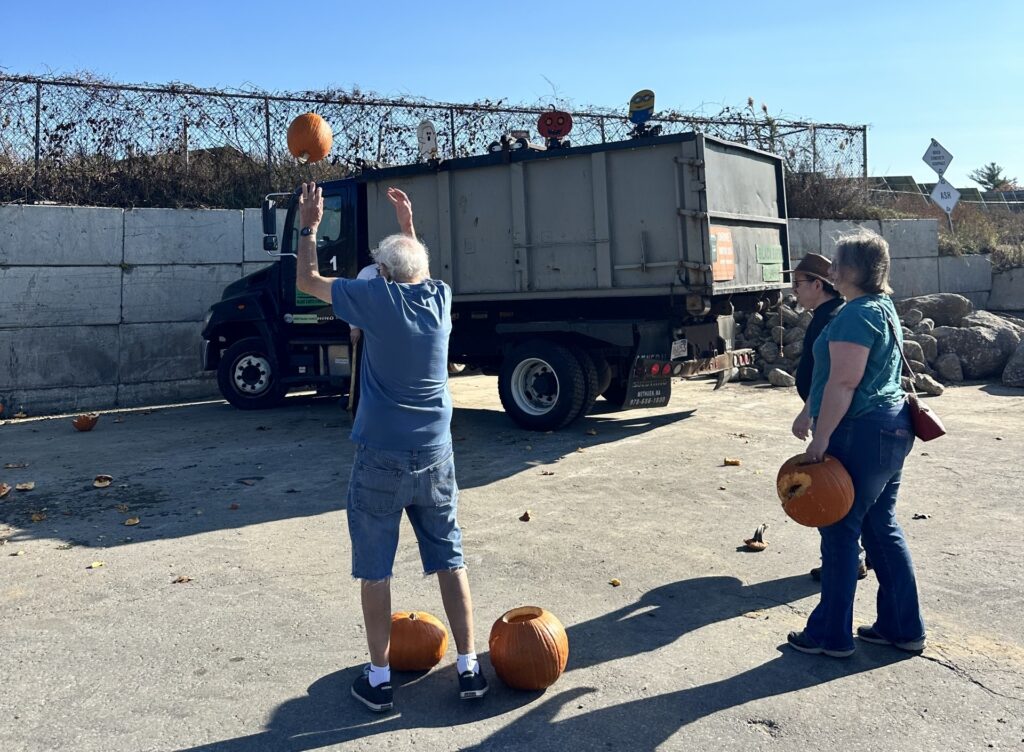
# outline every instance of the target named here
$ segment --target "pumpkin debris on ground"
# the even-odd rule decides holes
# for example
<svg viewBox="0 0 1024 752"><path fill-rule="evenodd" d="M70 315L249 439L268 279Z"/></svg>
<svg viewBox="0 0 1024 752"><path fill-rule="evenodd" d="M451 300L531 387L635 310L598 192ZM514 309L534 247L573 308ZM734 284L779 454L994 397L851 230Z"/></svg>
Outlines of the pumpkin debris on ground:
<svg viewBox="0 0 1024 752"><path fill-rule="evenodd" d="M131 517L127 519L122 523L126 526L134 526L140 523L140 517Z"/></svg>
<svg viewBox="0 0 1024 752"><path fill-rule="evenodd" d="M741 460L734 458L724 458L723 462L723 466L741 466Z"/></svg>
<svg viewBox="0 0 1024 752"><path fill-rule="evenodd" d="M28 482L19 483L15 485L15 490L20 491L32 491L35 487L35 482L30 481Z"/></svg>
<svg viewBox="0 0 1024 752"><path fill-rule="evenodd" d="M112 476L104 474L100 474L94 477L93 486L96 488L104 488L108 487L112 484L113 480Z"/></svg>
<svg viewBox="0 0 1024 752"><path fill-rule="evenodd" d="M123 513L127 513L130 509L129 505L125 504L119 504L115 506L116 511Z"/></svg>
<svg viewBox="0 0 1024 752"><path fill-rule="evenodd" d="M621 581L616 578L614 578L609 581L609 584L613 587L618 587L621 585Z"/></svg>
<svg viewBox="0 0 1024 752"><path fill-rule="evenodd" d="M555 474L554 471L544 470L542 470L540 474L543 476L551 476Z"/></svg>
<svg viewBox="0 0 1024 752"><path fill-rule="evenodd" d="M30 517L32 521L38 523L46 520L48 516L45 511L38 511L31 513Z"/></svg>
<svg viewBox="0 0 1024 752"><path fill-rule="evenodd" d="M2 499L8 495L12 489L10 485L0 482L0 499Z"/></svg>
<svg viewBox="0 0 1024 752"><path fill-rule="evenodd" d="M744 540L744 545L748 550L757 552L765 550L768 544L763 538L764 533L768 527L768 523L764 523L755 530L753 537Z"/></svg>
<svg viewBox="0 0 1024 752"><path fill-rule="evenodd" d="M95 426L99 418L99 414L86 414L80 415L73 419L72 422L73 427L78 431L85 432L91 431Z"/></svg>
<svg viewBox="0 0 1024 752"><path fill-rule="evenodd" d="M105 566L105 562L101 561L94 561L85 568L87 569L97 569L101 568Z"/></svg>
<svg viewBox="0 0 1024 752"><path fill-rule="evenodd" d="M926 520L931 518L931 514L919 513L915 513L912 519L917 520Z"/></svg>
<svg viewBox="0 0 1024 752"><path fill-rule="evenodd" d="M185 575L180 575L172 580L172 584L178 584L187 583L192 581L192 577Z"/></svg>
<svg viewBox="0 0 1024 752"><path fill-rule="evenodd" d="M11 462L6 464L5 462L4 469L21 469L29 467L28 463L20 462Z"/></svg>
<svg viewBox="0 0 1024 752"><path fill-rule="evenodd" d="M530 521L531 517L530 510L526 510L518 519L521 521L526 522Z"/></svg>

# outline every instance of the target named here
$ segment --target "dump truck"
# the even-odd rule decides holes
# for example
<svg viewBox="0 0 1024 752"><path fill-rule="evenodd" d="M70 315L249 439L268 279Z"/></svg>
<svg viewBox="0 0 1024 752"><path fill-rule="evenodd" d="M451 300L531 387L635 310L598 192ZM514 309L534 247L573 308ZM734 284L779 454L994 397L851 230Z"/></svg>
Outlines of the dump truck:
<svg viewBox="0 0 1024 752"><path fill-rule="evenodd" d="M684 133L557 149L507 148L477 156L360 171L349 178L323 183L324 216L316 239L320 275L353 277L371 261L370 248L398 228L386 192L391 185L407 192L413 203L417 231L429 250L431 276L444 281L454 290L449 360L497 376L501 404L517 425L534 430L558 430L589 411L599 397L620 409L661 407L668 403L674 378L713 377L721 384L754 357L752 351L734 349L734 311L767 310L781 300L783 270L789 261L783 165L778 156L699 133ZM208 313L202 331L204 369L217 371L219 386L226 400L243 409L271 407L296 387L345 394L352 386L352 361L348 324L335 316L330 306L297 290L295 260L299 228L297 192L269 195L263 205L264 248L278 261L228 286ZM280 211L284 224L279 243L277 226Z"/></svg>

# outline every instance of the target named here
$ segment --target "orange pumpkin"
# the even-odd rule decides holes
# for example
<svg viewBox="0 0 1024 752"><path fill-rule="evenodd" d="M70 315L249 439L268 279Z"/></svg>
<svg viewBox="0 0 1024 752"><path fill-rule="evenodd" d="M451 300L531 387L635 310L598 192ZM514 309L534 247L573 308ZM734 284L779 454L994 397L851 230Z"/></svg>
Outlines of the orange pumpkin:
<svg viewBox="0 0 1024 752"><path fill-rule="evenodd" d="M314 163L320 161L330 152L333 141L332 129L320 115L310 112L296 117L289 126L287 133L287 142L290 153L303 163Z"/></svg>
<svg viewBox="0 0 1024 752"><path fill-rule="evenodd" d="M95 426L98 420L99 416L98 414L86 414L78 416L72 420L72 424L77 431L84 432L92 430Z"/></svg>
<svg viewBox="0 0 1024 752"><path fill-rule="evenodd" d="M541 690L553 684L565 669L568 656L568 638L562 624L554 615L542 608L533 606L524 606L507 611L495 622L490 632L489 645L491 663L501 680L512 688L526 690Z"/></svg>
<svg viewBox="0 0 1024 752"><path fill-rule="evenodd" d="M852 507L854 498L854 487L848 472L836 458L826 454L822 462L805 465L805 455L799 454L786 461L780 469L777 478L777 492L787 515L799 524L812 527L824 527L842 520Z"/></svg>
<svg viewBox="0 0 1024 752"><path fill-rule="evenodd" d="M438 663L446 653L448 644L448 635L444 626L437 618L426 612L396 612L392 614L389 662L393 669L401 671L427 671Z"/></svg>

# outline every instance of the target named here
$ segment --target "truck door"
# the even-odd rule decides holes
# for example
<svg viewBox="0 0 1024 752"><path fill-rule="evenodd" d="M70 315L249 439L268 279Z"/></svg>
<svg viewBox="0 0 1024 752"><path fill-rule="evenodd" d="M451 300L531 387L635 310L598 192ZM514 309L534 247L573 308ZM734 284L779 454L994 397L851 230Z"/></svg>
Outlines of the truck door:
<svg viewBox="0 0 1024 752"><path fill-rule="evenodd" d="M354 278L358 272L359 224L357 220L357 193L355 183L347 180L324 185L324 213L317 235L317 256L320 276ZM284 257L285 264L282 269L282 308L289 340L311 337L322 338L337 338L347 342L348 325L334 318L331 305L301 291L296 286L296 258ZM298 244L300 221L297 208L291 212L285 229L286 251L295 250Z"/></svg>

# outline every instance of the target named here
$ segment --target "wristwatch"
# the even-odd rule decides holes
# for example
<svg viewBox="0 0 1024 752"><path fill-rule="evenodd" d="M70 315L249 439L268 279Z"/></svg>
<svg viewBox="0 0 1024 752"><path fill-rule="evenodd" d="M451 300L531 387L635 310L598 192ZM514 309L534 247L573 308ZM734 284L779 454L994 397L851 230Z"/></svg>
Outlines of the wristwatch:
<svg viewBox="0 0 1024 752"><path fill-rule="evenodd" d="M300 232L300 236L306 237L314 234L314 229L308 226L302 228Z"/></svg>

